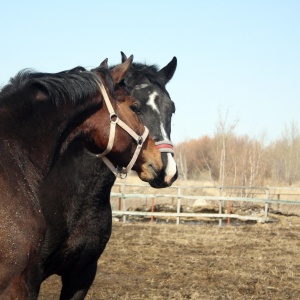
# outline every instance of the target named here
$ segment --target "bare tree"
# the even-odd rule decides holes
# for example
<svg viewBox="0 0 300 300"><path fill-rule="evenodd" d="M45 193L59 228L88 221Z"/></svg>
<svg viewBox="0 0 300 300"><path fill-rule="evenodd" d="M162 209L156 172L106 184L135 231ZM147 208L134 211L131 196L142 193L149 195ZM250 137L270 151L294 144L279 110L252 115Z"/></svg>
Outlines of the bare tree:
<svg viewBox="0 0 300 300"><path fill-rule="evenodd" d="M234 131L239 121L238 119L235 120L231 123L229 123L228 118L228 109L226 112L224 118L222 115L219 109L219 119L216 128L217 132L216 130L215 138L219 138L220 140L221 147L219 163L219 183L222 187L225 183L226 175L225 170L226 172L226 158L227 152L229 145L230 140L233 136L234 135Z"/></svg>
<svg viewBox="0 0 300 300"><path fill-rule="evenodd" d="M285 129L283 133L283 139L285 151L286 154L284 158L285 172L285 180L291 185L295 180L299 178L299 168L300 156L299 158L300 152L300 139L299 130L297 125L295 122L291 122L290 127L289 127L285 124Z"/></svg>
<svg viewBox="0 0 300 300"><path fill-rule="evenodd" d="M188 171L187 170L187 165L186 158L185 154L181 151L178 151L176 161L178 166L178 170L181 177L182 176L184 180L187 180Z"/></svg>

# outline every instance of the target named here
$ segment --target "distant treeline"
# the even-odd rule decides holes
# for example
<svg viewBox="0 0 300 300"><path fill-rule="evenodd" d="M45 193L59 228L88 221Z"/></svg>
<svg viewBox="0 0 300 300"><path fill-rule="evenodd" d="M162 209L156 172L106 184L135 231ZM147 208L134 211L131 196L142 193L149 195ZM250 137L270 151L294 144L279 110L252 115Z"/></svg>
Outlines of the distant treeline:
<svg viewBox="0 0 300 300"><path fill-rule="evenodd" d="M175 153L180 175L184 179L202 180L207 179L215 183L222 185L245 186L261 186L269 184L276 185L280 184L291 185L300 180L300 136L298 127L293 122L289 128L286 127L281 138L265 146L263 137L258 139L252 138L246 135L241 136L237 136L234 132L235 125L229 127L223 126L219 126L214 137L204 136L184 142L176 145Z"/></svg>

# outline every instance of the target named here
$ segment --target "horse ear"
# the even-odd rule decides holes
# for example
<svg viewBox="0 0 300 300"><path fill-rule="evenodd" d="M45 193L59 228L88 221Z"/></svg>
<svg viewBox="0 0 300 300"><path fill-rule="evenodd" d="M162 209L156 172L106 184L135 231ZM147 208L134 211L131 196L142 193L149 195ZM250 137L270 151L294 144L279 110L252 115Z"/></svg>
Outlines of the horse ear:
<svg viewBox="0 0 300 300"><path fill-rule="evenodd" d="M32 90L31 94L34 100L39 101L46 101L50 98L49 97L47 90L41 86L37 84L38 85L34 85Z"/></svg>
<svg viewBox="0 0 300 300"><path fill-rule="evenodd" d="M38 91L35 96L35 99L38 101L46 101L48 100L48 96L44 93L42 91Z"/></svg>
<svg viewBox="0 0 300 300"><path fill-rule="evenodd" d="M177 59L176 57L172 57L174 58L163 68L159 71L160 74L165 77L165 84L166 84L170 81L174 74L177 66Z"/></svg>
<svg viewBox="0 0 300 300"><path fill-rule="evenodd" d="M131 67L133 59L133 55L132 55L127 59L123 62L123 63L116 66L112 69L111 68L110 73L114 81L114 83L118 83L123 80L126 73L129 68Z"/></svg>
<svg viewBox="0 0 300 300"><path fill-rule="evenodd" d="M126 61L127 60L127 56L121 51L121 59L122 63Z"/></svg>
<svg viewBox="0 0 300 300"><path fill-rule="evenodd" d="M102 67L108 69L108 58L107 58L101 62L100 67Z"/></svg>

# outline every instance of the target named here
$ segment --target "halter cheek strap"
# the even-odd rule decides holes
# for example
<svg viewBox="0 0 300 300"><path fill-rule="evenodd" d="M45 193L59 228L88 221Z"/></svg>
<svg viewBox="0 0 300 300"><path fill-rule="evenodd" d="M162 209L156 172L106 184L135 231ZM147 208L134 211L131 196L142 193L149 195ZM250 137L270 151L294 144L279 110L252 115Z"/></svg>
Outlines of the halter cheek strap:
<svg viewBox="0 0 300 300"><path fill-rule="evenodd" d="M141 136L137 134L125 123L118 117L113 108L110 101L106 91L101 81L100 82L99 86L105 102L110 115L110 132L108 144L106 150L101 153L96 155L96 157L100 157L103 161L113 173L117 177L119 177L123 179L126 178L128 173L132 168L137 159L142 147L144 142L148 136L149 132L148 128L144 126L145 129L143 134ZM136 149L131 160L127 166L120 169L115 167L111 161L105 156L111 151L114 144L116 128L117 124L122 128L136 141L137 145Z"/></svg>

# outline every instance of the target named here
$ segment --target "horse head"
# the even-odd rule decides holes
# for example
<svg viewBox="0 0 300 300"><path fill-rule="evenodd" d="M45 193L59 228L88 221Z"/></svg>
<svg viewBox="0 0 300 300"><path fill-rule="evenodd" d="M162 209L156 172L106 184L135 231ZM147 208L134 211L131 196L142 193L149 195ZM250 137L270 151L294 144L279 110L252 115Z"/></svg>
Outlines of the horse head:
<svg viewBox="0 0 300 300"><path fill-rule="evenodd" d="M178 173L177 166L174 157L173 145L171 141L171 121L173 113L175 113L175 105L166 89L166 85L172 78L175 72L177 65L177 59L174 57L166 66L159 70L156 66L150 66L138 63L133 63L129 68L124 77L124 83L129 90L131 95L136 99L136 103L134 109L142 121L148 128L161 154L163 164L163 168L159 175L150 183L153 187L158 188L171 186L173 182L177 179ZM122 62L126 61L127 57L122 51Z"/></svg>
<svg viewBox="0 0 300 300"><path fill-rule="evenodd" d="M100 90L104 100L103 106L80 126L80 131L88 131L91 133L90 127L93 126L92 135L86 144L86 148L92 153L102 159L116 176L125 177L131 168L135 171L142 180L150 183L156 180L162 170L162 161L158 150L153 139L149 135L149 130L143 124L133 109L136 105L136 101L127 91L121 83L124 79L126 73L132 63L133 55L121 64L116 66L109 71L105 68L101 67L91 70L98 76L100 83Z"/></svg>

